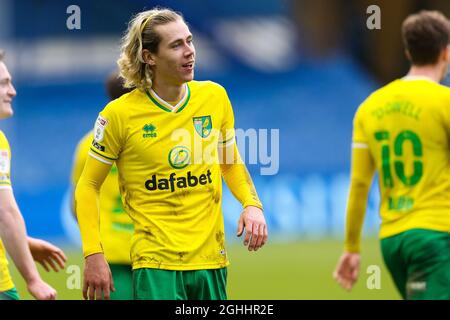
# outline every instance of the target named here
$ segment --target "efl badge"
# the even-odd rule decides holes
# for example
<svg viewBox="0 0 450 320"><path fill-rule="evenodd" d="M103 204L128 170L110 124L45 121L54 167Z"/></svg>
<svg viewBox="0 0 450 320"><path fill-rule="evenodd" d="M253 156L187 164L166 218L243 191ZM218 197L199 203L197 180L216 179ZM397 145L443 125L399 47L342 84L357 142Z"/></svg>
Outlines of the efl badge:
<svg viewBox="0 0 450 320"><path fill-rule="evenodd" d="M99 115L96 121L94 131L94 139L96 142L100 142L103 140L104 136L104 131L108 123L108 121L100 115Z"/></svg>
<svg viewBox="0 0 450 320"><path fill-rule="evenodd" d="M211 132L212 128L212 123L211 116L207 115L209 116L194 117L193 119L194 127L197 133L203 138L205 138L209 136Z"/></svg>
<svg viewBox="0 0 450 320"><path fill-rule="evenodd" d="M0 173L9 173L10 167L10 163L8 150L0 150Z"/></svg>

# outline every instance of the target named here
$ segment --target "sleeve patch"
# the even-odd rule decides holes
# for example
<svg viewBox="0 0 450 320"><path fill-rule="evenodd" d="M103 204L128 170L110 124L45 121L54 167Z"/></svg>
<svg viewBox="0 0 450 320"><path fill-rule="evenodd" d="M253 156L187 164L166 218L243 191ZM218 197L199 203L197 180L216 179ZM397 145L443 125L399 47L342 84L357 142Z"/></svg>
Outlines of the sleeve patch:
<svg viewBox="0 0 450 320"><path fill-rule="evenodd" d="M0 173L9 173L10 169L10 161L9 154L8 150L0 150Z"/></svg>
<svg viewBox="0 0 450 320"><path fill-rule="evenodd" d="M92 143L92 146L102 152L105 152L105 147L94 140Z"/></svg>
<svg viewBox="0 0 450 320"><path fill-rule="evenodd" d="M96 121L94 131L94 141L99 143L99 142L103 141L104 136L104 132L106 127L108 123L108 121L100 115L99 115Z"/></svg>

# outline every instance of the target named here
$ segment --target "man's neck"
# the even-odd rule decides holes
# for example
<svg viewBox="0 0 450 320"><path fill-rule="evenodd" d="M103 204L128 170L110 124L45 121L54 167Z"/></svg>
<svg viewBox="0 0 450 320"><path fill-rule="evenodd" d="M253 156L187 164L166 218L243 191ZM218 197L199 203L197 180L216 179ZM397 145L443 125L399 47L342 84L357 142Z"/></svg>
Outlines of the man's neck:
<svg viewBox="0 0 450 320"><path fill-rule="evenodd" d="M407 75L407 77L421 77L428 78L433 81L437 83L439 83L442 79L442 72L440 67L436 65L428 65L426 66L412 66L409 71Z"/></svg>
<svg viewBox="0 0 450 320"><path fill-rule="evenodd" d="M183 97L185 93L185 88L184 84L178 85L169 85L154 81L153 83L152 90L155 91L158 96L162 99L167 102L171 102L176 104L176 102L180 101Z"/></svg>

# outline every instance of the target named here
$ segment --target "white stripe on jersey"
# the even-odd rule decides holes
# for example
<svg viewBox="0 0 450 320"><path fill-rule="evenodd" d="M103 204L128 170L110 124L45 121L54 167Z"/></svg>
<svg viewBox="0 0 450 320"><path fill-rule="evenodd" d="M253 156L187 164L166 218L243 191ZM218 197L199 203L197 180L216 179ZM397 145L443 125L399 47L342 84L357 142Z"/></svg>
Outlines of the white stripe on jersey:
<svg viewBox="0 0 450 320"><path fill-rule="evenodd" d="M108 162L108 161L101 158L97 156L89 151L88 154L95 159L103 163L111 165L113 164L112 162Z"/></svg>
<svg viewBox="0 0 450 320"><path fill-rule="evenodd" d="M352 148L357 149L367 149L370 147L365 143L358 143L354 142L353 144L352 142Z"/></svg>

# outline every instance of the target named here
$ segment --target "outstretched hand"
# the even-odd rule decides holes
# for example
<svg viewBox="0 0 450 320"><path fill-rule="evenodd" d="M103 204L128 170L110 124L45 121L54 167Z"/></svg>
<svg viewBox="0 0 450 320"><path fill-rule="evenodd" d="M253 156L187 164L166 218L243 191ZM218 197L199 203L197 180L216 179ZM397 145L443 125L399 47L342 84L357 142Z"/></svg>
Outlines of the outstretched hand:
<svg viewBox="0 0 450 320"><path fill-rule="evenodd" d="M60 270L64 269L67 259L63 251L59 248L46 241L39 239L35 239L28 236L28 242L30 250L34 260L41 264L48 273L50 271L50 267L56 272Z"/></svg>

